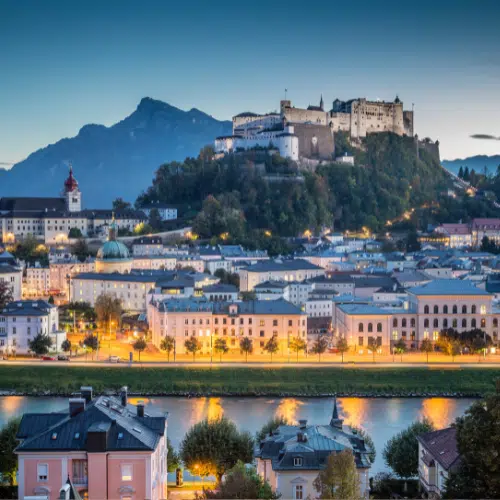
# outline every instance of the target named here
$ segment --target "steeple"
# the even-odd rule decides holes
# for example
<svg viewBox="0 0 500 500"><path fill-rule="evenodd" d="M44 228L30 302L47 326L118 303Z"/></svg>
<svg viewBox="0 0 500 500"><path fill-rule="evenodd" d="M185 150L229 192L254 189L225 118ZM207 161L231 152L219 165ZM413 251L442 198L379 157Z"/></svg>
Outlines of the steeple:
<svg viewBox="0 0 500 500"><path fill-rule="evenodd" d="M342 429L343 423L343 419L339 418L339 417L336 398L334 398L334 406L332 414L332 417L329 425L332 427Z"/></svg>
<svg viewBox="0 0 500 500"><path fill-rule="evenodd" d="M69 167L69 174L68 178L64 181L64 188L62 194L64 196L66 203L66 210L69 212L81 212L81 193L78 186L78 182L76 180L73 175L72 165L70 162Z"/></svg>
<svg viewBox="0 0 500 500"><path fill-rule="evenodd" d="M320 107L323 112L324 110L324 103L323 98L321 93L320 103L319 106Z"/></svg>

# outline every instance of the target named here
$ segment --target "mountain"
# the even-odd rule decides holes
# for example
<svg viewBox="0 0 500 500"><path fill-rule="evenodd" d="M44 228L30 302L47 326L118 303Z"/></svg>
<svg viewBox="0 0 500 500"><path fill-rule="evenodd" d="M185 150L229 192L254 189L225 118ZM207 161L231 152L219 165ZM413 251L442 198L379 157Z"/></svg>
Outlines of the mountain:
<svg viewBox="0 0 500 500"><path fill-rule="evenodd" d="M63 139L35 152L9 170L0 170L0 196L57 196L61 190L68 171L68 162L71 162L82 193L84 208L104 208L110 206L113 199L120 197L132 201L150 184L156 169L167 161L180 161L190 156L197 156L202 147L213 142L215 136L231 134L231 121L219 121L195 108L185 112L164 102L145 97L141 100L136 110L123 120L109 127L93 123L83 126L76 137Z"/></svg>
<svg viewBox="0 0 500 500"><path fill-rule="evenodd" d="M451 160L444 160L441 162L444 167L455 174L457 174L461 166L465 168L467 166L469 170L473 169L479 173L483 173L485 166L489 175L495 175L498 167L500 164L500 155L487 156L485 155L476 155L468 158Z"/></svg>

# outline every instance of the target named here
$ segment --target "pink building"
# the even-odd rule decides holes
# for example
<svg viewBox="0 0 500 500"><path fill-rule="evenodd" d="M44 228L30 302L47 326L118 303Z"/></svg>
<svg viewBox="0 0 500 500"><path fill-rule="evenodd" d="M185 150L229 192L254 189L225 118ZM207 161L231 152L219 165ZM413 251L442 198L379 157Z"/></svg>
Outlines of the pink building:
<svg viewBox="0 0 500 500"><path fill-rule="evenodd" d="M81 395L70 398L68 408L59 413L37 414L25 414L22 419L17 437L21 441L16 450L18 457L18 499L41 495L51 500L74 497L68 494L68 488L74 489L82 498L95 499L140 500L145 499L158 500L167 498L167 415L146 413L144 403L140 401L135 407L127 402L127 387L122 388L120 397L102 396L92 399L92 387L81 387Z"/></svg>

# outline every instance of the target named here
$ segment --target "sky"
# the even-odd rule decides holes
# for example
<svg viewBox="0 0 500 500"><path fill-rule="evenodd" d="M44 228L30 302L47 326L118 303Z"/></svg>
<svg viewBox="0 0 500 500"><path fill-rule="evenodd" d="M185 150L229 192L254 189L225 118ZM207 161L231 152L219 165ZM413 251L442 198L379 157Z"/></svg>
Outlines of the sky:
<svg viewBox="0 0 500 500"><path fill-rule="evenodd" d="M221 120L243 111L267 112L278 109L286 87L293 105L300 107L318 103L321 93L329 110L334 99L360 98L393 100L397 94L409 110L414 102L416 134L440 141L442 158L453 159L476 154L500 154L500 55L500 0L417 0L413 2L388 0L255 0L248 2L217 0L0 0L0 166L20 161L34 151L65 137L73 137L86 123L114 124L133 112L142 97L150 96L183 109L197 108ZM479 134L493 137L488 139L470 137Z"/></svg>

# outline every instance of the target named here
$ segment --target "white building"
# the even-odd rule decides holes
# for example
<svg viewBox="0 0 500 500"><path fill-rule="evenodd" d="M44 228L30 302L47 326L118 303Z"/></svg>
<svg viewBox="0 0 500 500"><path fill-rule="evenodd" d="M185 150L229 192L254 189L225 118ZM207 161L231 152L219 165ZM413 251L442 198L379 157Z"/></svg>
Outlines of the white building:
<svg viewBox="0 0 500 500"><path fill-rule="evenodd" d="M176 220L178 217L178 212L177 208L170 205L165 204L158 201L143 205L139 210L143 211L149 218L152 210L156 209L162 221L172 220Z"/></svg>
<svg viewBox="0 0 500 500"><path fill-rule="evenodd" d="M13 300L20 300L22 295L22 269L16 266L8 264L0 264L0 281L8 284L12 292Z"/></svg>
<svg viewBox="0 0 500 500"><path fill-rule="evenodd" d="M132 246L132 253L133 257L145 256L162 255L164 254L164 248L163 243L161 238L153 236L149 237L144 236L133 241Z"/></svg>
<svg viewBox="0 0 500 500"><path fill-rule="evenodd" d="M345 152L344 155L336 157L335 160L336 163L340 163L353 166L354 164L354 156Z"/></svg>
<svg viewBox="0 0 500 500"><path fill-rule="evenodd" d="M310 299L305 302L305 311L308 317L308 318L315 317L331 318L333 311L333 303L331 299L318 299Z"/></svg>
<svg viewBox="0 0 500 500"><path fill-rule="evenodd" d="M66 333L63 331L59 331L59 317L57 307L39 299L38 301L15 301L10 303L0 313L0 351L7 354L17 353L18 354L27 354L29 351L29 343L37 334L50 335L53 345L50 352L60 352L62 343L66 338Z"/></svg>
<svg viewBox="0 0 500 500"><path fill-rule="evenodd" d="M50 267L43 267L39 266L29 267L26 270L26 276L25 287L23 287L23 295L26 297L43 297L49 295L50 285Z"/></svg>

